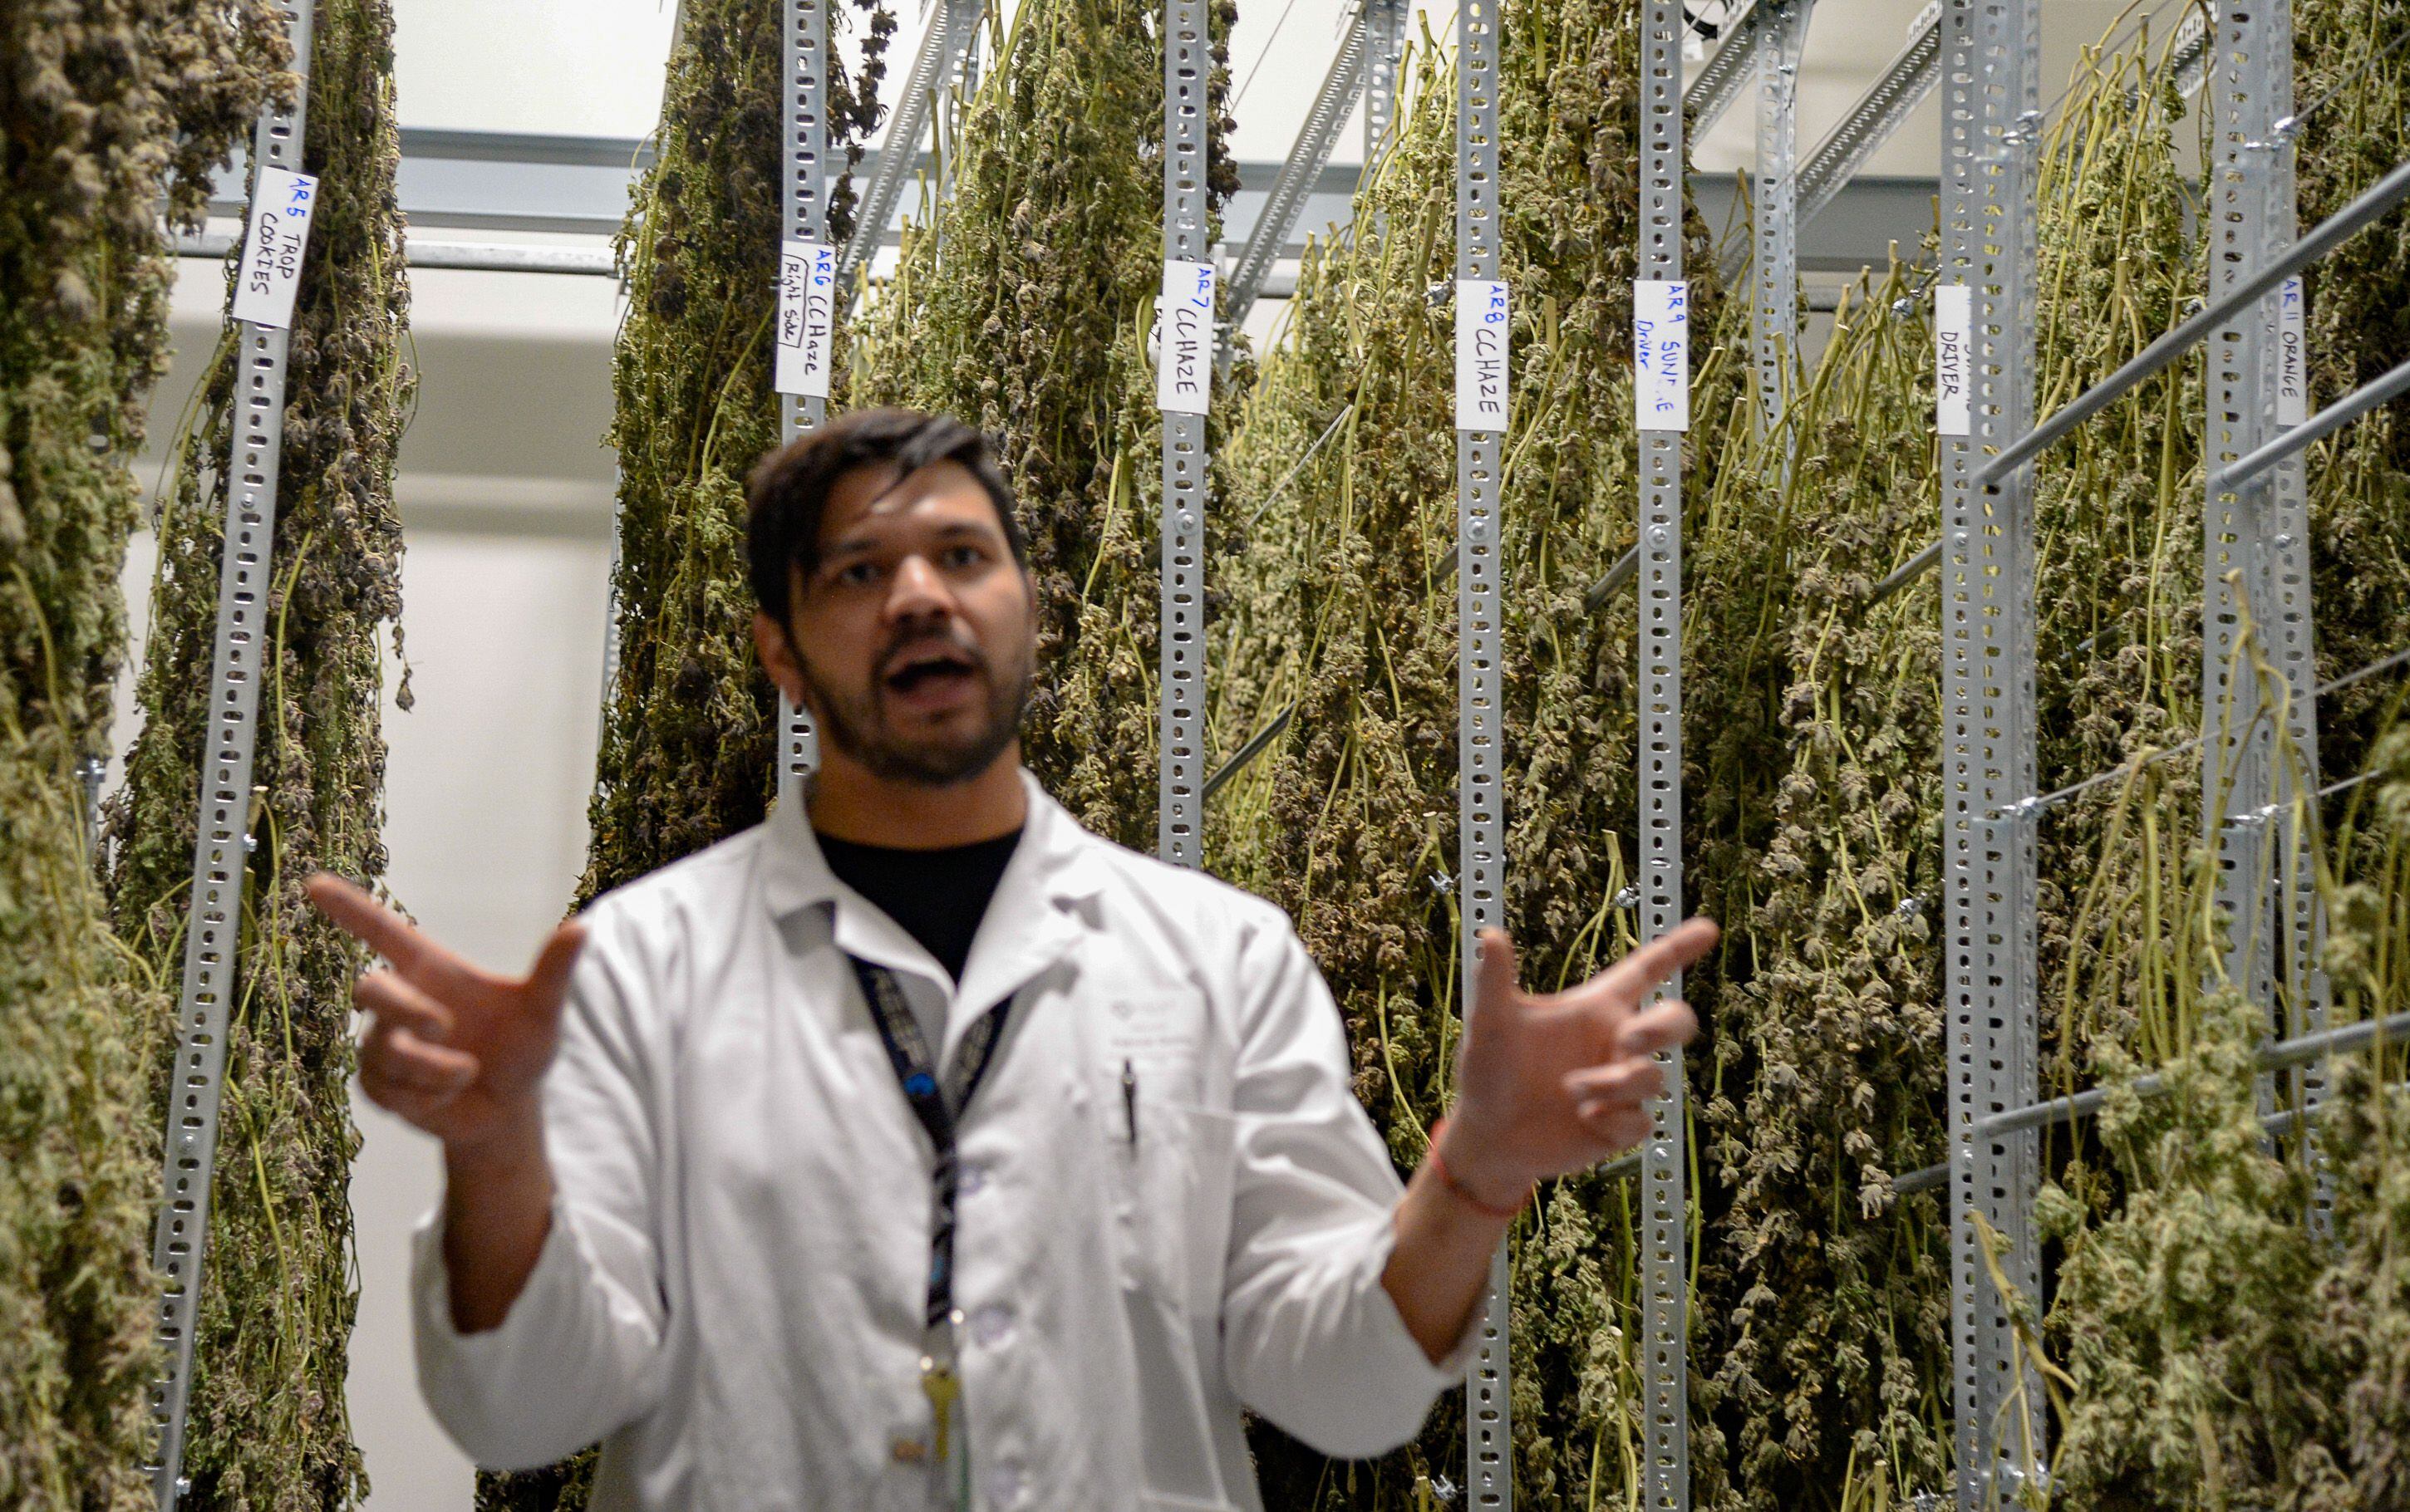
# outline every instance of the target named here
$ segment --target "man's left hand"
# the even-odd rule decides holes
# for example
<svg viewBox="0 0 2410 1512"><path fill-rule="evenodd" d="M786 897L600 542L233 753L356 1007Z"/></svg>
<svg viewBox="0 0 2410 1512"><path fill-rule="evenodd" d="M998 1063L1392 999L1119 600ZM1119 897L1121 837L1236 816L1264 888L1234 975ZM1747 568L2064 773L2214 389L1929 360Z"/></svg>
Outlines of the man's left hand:
<svg viewBox="0 0 2410 1512"><path fill-rule="evenodd" d="M1535 1183L1589 1167L1637 1145L1649 1131L1647 1101L1663 1095L1663 1075L1652 1056L1693 1039L1697 1021L1682 1001L1647 1001L1653 990L1711 950L1720 934L1714 922L1696 916L1583 984L1553 995L1528 993L1518 986L1515 947L1503 930L1482 930L1474 989L1459 1054L1457 1103L1443 1131L1440 1154L1448 1174L1477 1200L1502 1209L1518 1203Z"/></svg>

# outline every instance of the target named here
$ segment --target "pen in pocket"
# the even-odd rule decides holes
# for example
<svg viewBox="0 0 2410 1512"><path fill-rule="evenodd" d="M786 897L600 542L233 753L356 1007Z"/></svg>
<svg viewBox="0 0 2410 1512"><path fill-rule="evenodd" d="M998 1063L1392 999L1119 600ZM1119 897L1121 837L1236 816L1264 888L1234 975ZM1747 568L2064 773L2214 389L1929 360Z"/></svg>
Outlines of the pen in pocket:
<svg viewBox="0 0 2410 1512"><path fill-rule="evenodd" d="M1138 1088L1133 1061L1125 1058L1122 1071L1122 1087L1129 1145L1134 1148L1138 1141L1137 1104Z"/></svg>

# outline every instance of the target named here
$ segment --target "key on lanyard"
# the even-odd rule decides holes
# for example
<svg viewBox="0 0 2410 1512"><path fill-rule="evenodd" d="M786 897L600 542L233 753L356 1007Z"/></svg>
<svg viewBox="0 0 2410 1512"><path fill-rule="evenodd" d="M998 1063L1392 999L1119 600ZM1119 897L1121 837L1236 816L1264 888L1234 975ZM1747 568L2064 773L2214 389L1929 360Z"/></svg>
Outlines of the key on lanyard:
<svg viewBox="0 0 2410 1512"><path fill-rule="evenodd" d="M932 1407L935 1426L934 1458L941 1466L949 1461L951 1448L951 1420L953 1405L960 1393L960 1381L949 1365L942 1363L934 1356L923 1355L921 1361L922 1390Z"/></svg>
<svg viewBox="0 0 2410 1512"><path fill-rule="evenodd" d="M952 1483L951 1505L959 1512L968 1512L970 1502L967 1456L954 1454L951 1418L962 1390L960 1380L951 1366L933 1354L921 1357L922 1388L932 1407L934 1425L932 1465L943 1484L950 1479Z"/></svg>

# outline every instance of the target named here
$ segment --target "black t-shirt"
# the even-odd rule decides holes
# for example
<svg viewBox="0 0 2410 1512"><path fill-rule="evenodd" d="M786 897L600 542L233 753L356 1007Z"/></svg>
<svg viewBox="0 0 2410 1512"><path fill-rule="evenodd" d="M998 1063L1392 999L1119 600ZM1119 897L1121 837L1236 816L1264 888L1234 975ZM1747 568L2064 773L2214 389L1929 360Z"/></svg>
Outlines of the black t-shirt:
<svg viewBox="0 0 2410 1512"><path fill-rule="evenodd" d="M886 914L927 949L952 978L959 982L973 938L1023 833L1017 829L1007 835L966 845L936 849L902 849L859 843L820 834L818 842L834 874Z"/></svg>

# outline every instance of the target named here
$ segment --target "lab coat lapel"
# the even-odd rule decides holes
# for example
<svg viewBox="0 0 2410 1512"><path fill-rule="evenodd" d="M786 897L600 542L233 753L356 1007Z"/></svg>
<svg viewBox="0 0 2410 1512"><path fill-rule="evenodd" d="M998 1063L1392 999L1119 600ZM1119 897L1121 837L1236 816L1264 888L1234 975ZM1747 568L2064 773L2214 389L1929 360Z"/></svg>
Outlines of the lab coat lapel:
<svg viewBox="0 0 2410 1512"><path fill-rule="evenodd" d="M1087 853L1102 842L1088 834L1024 772L1028 807L1023 839L1002 876L971 947L946 1033L945 1059L949 1061L973 1019L1000 1005L1068 955L1089 930L1089 906L1100 885Z"/></svg>
<svg viewBox="0 0 2410 1512"><path fill-rule="evenodd" d="M830 939L838 951L906 974L928 979L941 994L950 987L947 975L925 948L878 909L868 905L843 886L829 867L802 804L780 804L769 817L772 843L764 848L762 882L764 902L776 918L817 905L830 909Z"/></svg>

